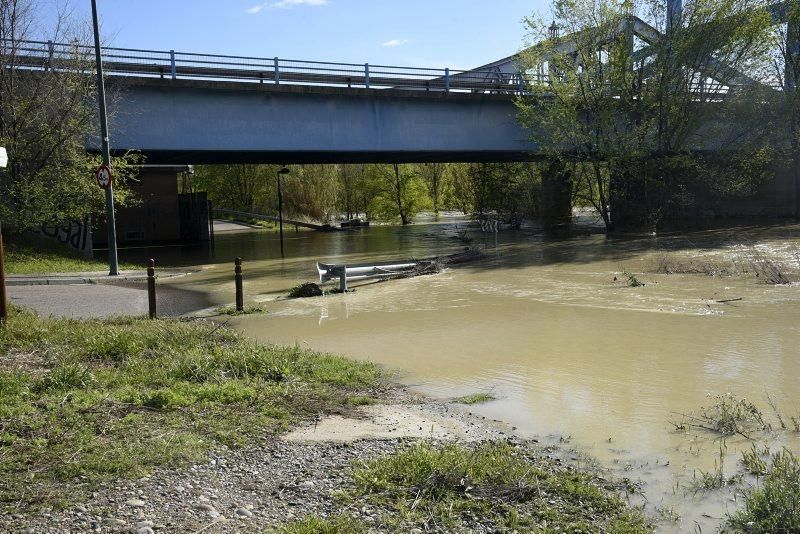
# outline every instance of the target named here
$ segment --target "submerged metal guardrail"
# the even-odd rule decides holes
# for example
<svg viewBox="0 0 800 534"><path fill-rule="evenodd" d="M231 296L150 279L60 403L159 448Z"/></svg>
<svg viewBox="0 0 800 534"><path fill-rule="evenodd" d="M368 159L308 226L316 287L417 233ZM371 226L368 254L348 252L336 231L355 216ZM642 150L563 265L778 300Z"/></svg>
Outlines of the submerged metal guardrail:
<svg viewBox="0 0 800 534"><path fill-rule="evenodd" d="M378 262L358 264L328 264L317 262L317 268L321 284L338 278L340 291L347 292L347 281L396 277L411 273L422 265L432 265L435 260L414 260L410 259L384 262Z"/></svg>

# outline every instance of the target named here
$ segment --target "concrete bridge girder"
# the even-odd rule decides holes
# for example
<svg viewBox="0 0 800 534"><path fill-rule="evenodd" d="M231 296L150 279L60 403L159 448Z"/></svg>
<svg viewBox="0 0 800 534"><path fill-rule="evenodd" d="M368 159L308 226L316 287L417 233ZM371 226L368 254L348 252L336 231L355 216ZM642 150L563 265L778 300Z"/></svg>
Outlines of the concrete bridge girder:
<svg viewBox="0 0 800 534"><path fill-rule="evenodd" d="M117 96L108 104L112 112L111 146L116 153L137 149L146 156L149 163L215 163L238 162L263 163L406 162L468 161L522 161L531 159L536 147L528 140L529 135L517 122L514 98L504 95L378 90L345 90L329 87L281 86L231 82L168 80L118 77L111 80ZM94 138L87 143L90 150L100 147Z"/></svg>

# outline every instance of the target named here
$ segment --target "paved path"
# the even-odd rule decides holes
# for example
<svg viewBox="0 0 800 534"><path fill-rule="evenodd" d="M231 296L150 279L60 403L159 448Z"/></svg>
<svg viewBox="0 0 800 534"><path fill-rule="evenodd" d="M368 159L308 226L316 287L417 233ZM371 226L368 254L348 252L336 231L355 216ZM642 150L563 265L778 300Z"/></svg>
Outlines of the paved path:
<svg viewBox="0 0 800 534"><path fill-rule="evenodd" d="M147 315L148 309L146 283L122 283L117 282L109 284L50 285L21 285L8 287L9 302L35 310L41 316L59 316L81 318L104 317L124 315ZM157 291L157 309L159 316L175 316L211 306L203 294L159 285Z"/></svg>

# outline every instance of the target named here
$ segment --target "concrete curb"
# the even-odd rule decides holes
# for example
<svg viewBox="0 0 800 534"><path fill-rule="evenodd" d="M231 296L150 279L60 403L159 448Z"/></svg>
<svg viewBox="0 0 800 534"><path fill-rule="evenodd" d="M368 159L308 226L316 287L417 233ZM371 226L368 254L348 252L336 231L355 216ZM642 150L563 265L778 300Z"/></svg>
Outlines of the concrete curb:
<svg viewBox="0 0 800 534"><path fill-rule="evenodd" d="M95 284L110 284L122 282L147 282L147 273L139 274L120 275L114 277L106 275L98 276L61 276L41 277L11 276L6 279L6 286L30 286L53 285L72 285ZM186 276L191 273L183 272L178 273L160 273L156 278L165 279L171 279Z"/></svg>

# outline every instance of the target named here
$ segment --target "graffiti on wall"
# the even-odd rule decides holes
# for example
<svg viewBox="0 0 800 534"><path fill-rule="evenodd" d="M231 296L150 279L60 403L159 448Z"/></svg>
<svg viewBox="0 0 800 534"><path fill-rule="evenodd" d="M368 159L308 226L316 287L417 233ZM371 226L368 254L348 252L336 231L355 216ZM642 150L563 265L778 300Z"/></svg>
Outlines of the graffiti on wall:
<svg viewBox="0 0 800 534"><path fill-rule="evenodd" d="M33 229L32 232L39 235L44 238L57 241L67 246L88 258L92 258L92 237L90 219L83 222L73 221L58 225L43 225L37 229Z"/></svg>

